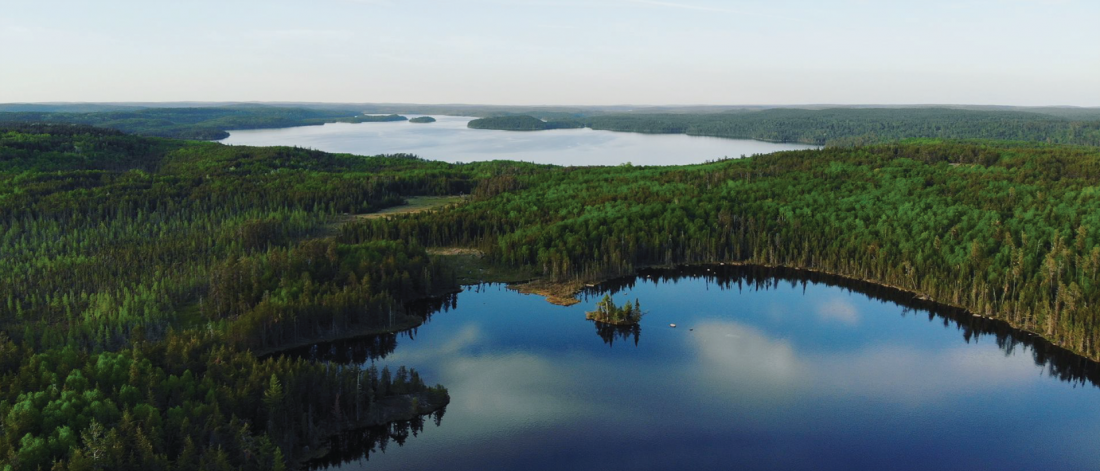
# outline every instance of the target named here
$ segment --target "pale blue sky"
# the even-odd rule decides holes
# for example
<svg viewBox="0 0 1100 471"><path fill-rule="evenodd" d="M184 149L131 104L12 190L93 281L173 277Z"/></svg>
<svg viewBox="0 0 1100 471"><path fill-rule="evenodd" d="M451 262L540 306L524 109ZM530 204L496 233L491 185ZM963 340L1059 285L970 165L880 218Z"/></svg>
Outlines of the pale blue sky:
<svg viewBox="0 0 1100 471"><path fill-rule="evenodd" d="M675 104L942 103L1100 106L1100 0L980 0L870 1L557 0L489 1L348 0L94 1L3 0L0 21L0 101L294 101L597 105L604 104Z"/></svg>

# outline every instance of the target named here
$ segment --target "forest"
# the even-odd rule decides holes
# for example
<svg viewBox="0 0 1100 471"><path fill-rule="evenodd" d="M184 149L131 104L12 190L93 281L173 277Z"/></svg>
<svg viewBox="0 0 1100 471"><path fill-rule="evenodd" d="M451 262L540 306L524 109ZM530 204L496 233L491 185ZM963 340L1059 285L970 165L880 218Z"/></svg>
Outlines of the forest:
<svg viewBox="0 0 1100 471"><path fill-rule="evenodd" d="M445 297L459 286L451 265L431 249L460 247L478 251L493 265L528 270L556 283L597 282L651 267L720 262L805 269L907 290L917 297L1009 323L1094 360L1100 358L1100 276L1100 150L1087 146L931 139L781 153L683 167L560 167L509 162L450 164L403 155L355 156L288 147L255 148L131 135L114 129L51 122L0 124L0 445L0 470L71 469L294 469L310 458L332 436L346 436L373 424L415 422L427 414L441 414L448 392L411 369L362 370L283 351L358 333L391 332L416 326L425 319L412 303ZM354 217L402 204L412 196L469 195L459 205L383 218ZM625 339L627 335L596 328L601 337Z"/></svg>
<svg viewBox="0 0 1100 471"><path fill-rule="evenodd" d="M444 388L429 385L412 370L372 372L264 353L323 338L335 330L362 332L387 331L412 327L420 321L404 303L457 289L453 276L414 242L395 241L343 244L332 239L333 227L351 215L402 204L404 195L448 195L472 192L480 178L527 171L524 164L484 164L459 167L403 155L360 157L289 148L250 148L132 136L113 130L60 124L19 124L0 127L0 287L0 469L280 469L308 459L303 450L347 429L390 421L439 410L448 400Z"/></svg>
<svg viewBox="0 0 1100 471"><path fill-rule="evenodd" d="M1023 111L970 110L941 108L841 108L814 110L787 108L776 108L757 111L739 110L717 113L606 113L583 116L548 117L545 122L529 116L508 115L471 121L469 127L477 129L533 130L586 127L597 130L666 134L677 134L836 146L852 146L884 143L910 138L1001 140L1100 146L1100 117L1086 113L1056 115Z"/></svg>
<svg viewBox="0 0 1100 471"><path fill-rule="evenodd" d="M400 121L408 119L397 114L379 115L362 115L355 111L273 107L256 105L252 106L185 108L150 108L127 110L78 112L26 111L12 112L0 112L0 123L21 123L28 122L89 125L120 130L128 133L146 136L201 140L217 140L229 137L227 130L273 128L324 124L332 122L348 122L352 123L371 122Z"/></svg>

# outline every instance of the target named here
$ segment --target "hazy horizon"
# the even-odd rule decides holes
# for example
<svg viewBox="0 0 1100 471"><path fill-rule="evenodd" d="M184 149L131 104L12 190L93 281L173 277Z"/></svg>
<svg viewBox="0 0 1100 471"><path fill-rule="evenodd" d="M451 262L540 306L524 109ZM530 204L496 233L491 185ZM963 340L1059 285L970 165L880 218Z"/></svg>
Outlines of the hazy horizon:
<svg viewBox="0 0 1100 471"><path fill-rule="evenodd" d="M813 1L615 0L557 0L438 2L399 2L387 0L262 1L155 3L120 0L97 2L16 0L0 15L0 60L10 65L0 70L0 103L141 103L206 102L428 104L473 104L493 106L989 106L1100 106L1100 54L1094 48L1100 41L1100 3L1081 0L948 0L877 2L862 0Z"/></svg>
<svg viewBox="0 0 1100 471"><path fill-rule="evenodd" d="M532 108L617 108L628 107L651 108L811 108L839 107L866 108L947 107L1064 108L1100 108L1100 105L1075 105L1055 104L1015 105L992 103L988 104L966 103L799 103L785 104L763 103L628 103L591 104L502 103L451 102L447 103L413 102L369 102L281 100L259 101L225 100L180 100L176 101L22 101L0 102L0 105L15 105L19 104L34 105L132 105L136 106L151 105L270 105L278 106L288 105L322 105L425 106L487 107Z"/></svg>

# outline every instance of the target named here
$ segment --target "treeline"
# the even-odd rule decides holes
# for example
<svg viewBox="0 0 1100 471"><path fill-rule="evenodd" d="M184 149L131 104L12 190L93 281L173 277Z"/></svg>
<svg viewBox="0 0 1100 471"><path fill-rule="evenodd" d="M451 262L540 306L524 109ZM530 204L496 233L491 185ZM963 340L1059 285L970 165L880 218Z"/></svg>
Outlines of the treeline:
<svg viewBox="0 0 1100 471"><path fill-rule="evenodd" d="M364 115L354 111L256 106L238 106L234 107L176 108L152 108L128 110L83 112L56 112L42 111L0 112L0 123L24 123L29 122L59 124L75 124L88 125L119 130L127 133L146 136L201 140L219 140L230 136L226 130L276 128L322 124L332 122L381 122L406 120L406 117L394 114L378 116Z"/></svg>
<svg viewBox="0 0 1100 471"><path fill-rule="evenodd" d="M579 128L628 132L678 134L850 147L891 142L909 138L1005 140L1058 144L1100 146L1100 121L1092 109L1037 109L1033 111L909 107L905 108L839 108L815 110L789 108L737 109L724 112L632 112L600 111L574 112L543 110L528 114L510 112L473 120L467 124L469 128L525 131ZM273 128L321 124L331 122L378 122L407 120L405 116L394 114L367 115L346 106L329 109L238 105L227 107L190 108L150 108L79 112L26 111L0 113L0 123L20 123L29 122L92 125L147 136L217 141L228 136L227 130ZM24 107L15 109L53 109L38 107Z"/></svg>
<svg viewBox="0 0 1100 471"><path fill-rule="evenodd" d="M471 121L469 127L480 129L529 130L587 127L598 130L663 134L678 134L850 147L890 142L911 138L1005 140L1093 146L1100 146L1100 121L1092 114L1082 113L1060 116L1021 111L986 111L943 108L843 108L816 110L784 108L755 111L742 110L720 113L613 113L579 117L564 117L543 121L525 116L502 116Z"/></svg>
<svg viewBox="0 0 1100 471"><path fill-rule="evenodd" d="M699 166L675 168L584 168L516 178L505 193L484 192L477 202L435 213L361 222L344 227L340 239L346 243L377 238L411 239L429 246L475 246L500 264L532 268L555 280L595 280L634 272L639 266L730 261L808 268L896 286L1034 331L1065 347L1094 359L1100 357L1100 286L1100 194L1094 190L1100 175L1100 152L1088 148L1003 146L987 144L915 141L902 144L854 149L790 152Z"/></svg>
<svg viewBox="0 0 1100 471"><path fill-rule="evenodd" d="M606 294L614 294L642 284L667 283L690 279L704 279L708 285L722 290L751 291L768 291L782 287L804 289L810 284L822 284L861 294L873 300L894 304L902 308L900 315L905 317L923 312L928 321L941 324L946 328L953 326L966 343L991 341L1007 355L1026 349L1036 364L1044 371L1044 375L1078 385L1091 385L1100 387L1100 364L1056 346L1039 336L1022 334L1004 322L986 317L975 316L965 310L937 303L901 290L879 284L824 273L784 267L766 267L758 265L725 264L721 265L701 265L686 265L673 268L650 268L639 270L638 276L620 277L583 289L581 295L586 300ZM618 332L621 338L625 328ZM598 332L602 325L596 323Z"/></svg>

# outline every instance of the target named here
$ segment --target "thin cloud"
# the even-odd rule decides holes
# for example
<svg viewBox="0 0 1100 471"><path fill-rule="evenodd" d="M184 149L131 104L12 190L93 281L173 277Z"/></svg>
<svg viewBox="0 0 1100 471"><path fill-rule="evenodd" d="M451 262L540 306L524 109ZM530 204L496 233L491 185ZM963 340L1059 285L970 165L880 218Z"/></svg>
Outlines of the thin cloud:
<svg viewBox="0 0 1100 471"><path fill-rule="evenodd" d="M355 38L355 33L347 30L302 29L277 29L275 30L257 30L245 32L243 36L261 40L281 40L304 41L332 41L349 40Z"/></svg>
<svg viewBox="0 0 1100 471"><path fill-rule="evenodd" d="M683 3L671 2L652 0L626 0L627 3L651 6L703 12L732 14L741 15L754 16L793 21L803 21L802 18L793 17L763 13L733 9L698 5Z"/></svg>

